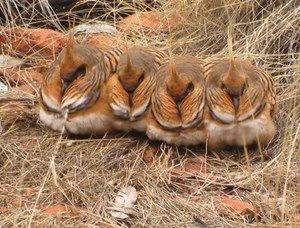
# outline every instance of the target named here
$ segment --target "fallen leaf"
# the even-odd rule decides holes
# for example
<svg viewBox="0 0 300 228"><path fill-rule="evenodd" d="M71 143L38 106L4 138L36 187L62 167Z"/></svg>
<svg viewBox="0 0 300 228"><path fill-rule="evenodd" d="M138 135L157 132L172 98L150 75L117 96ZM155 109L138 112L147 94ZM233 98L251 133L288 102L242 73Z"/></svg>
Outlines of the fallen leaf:
<svg viewBox="0 0 300 228"><path fill-rule="evenodd" d="M131 186L129 186L121 189L117 194L115 201L109 208L111 216L115 217L116 218L124 219L129 218L130 215L135 215L137 214L133 208L134 205L137 199L137 192L135 188Z"/></svg>

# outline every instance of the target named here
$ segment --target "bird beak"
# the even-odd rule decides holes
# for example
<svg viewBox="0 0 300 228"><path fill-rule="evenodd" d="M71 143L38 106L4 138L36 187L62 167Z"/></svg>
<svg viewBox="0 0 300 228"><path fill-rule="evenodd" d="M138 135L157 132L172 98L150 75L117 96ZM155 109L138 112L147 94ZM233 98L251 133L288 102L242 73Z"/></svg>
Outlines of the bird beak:
<svg viewBox="0 0 300 228"><path fill-rule="evenodd" d="M64 81L62 81L62 86L61 91L63 95L66 89L69 85L70 84Z"/></svg>
<svg viewBox="0 0 300 228"><path fill-rule="evenodd" d="M133 105L133 101L134 91L132 92L128 92L129 98L129 106L132 107Z"/></svg>
<svg viewBox="0 0 300 228"><path fill-rule="evenodd" d="M235 96L233 97L233 101L235 112L236 114L239 108L239 100L240 100L239 96Z"/></svg>

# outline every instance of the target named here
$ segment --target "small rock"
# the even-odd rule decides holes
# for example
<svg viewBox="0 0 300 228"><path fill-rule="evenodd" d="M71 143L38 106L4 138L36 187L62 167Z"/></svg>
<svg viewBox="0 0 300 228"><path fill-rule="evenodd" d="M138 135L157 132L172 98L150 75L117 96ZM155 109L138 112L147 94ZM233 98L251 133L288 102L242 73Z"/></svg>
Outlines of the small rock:
<svg viewBox="0 0 300 228"><path fill-rule="evenodd" d="M90 34L94 34L105 33L113 35L116 35L118 32L116 28L114 26L102 23L100 24L82 24L74 27L72 30L74 33L75 34L79 33Z"/></svg>
<svg viewBox="0 0 300 228"><path fill-rule="evenodd" d="M0 81L0 92L3 91L4 92L8 91L8 86L3 83Z"/></svg>
<svg viewBox="0 0 300 228"><path fill-rule="evenodd" d="M179 23L180 19L180 17L176 14L167 15L163 12L157 11L152 11L148 12L144 12L136 14L131 15L124 19L120 21L118 26L121 31L126 33L130 33L143 31L145 30L157 32L164 32L169 30L170 29L175 27Z"/></svg>
<svg viewBox="0 0 300 228"><path fill-rule="evenodd" d="M66 143L66 147L69 147L73 145L75 143L73 141L69 141Z"/></svg>
<svg viewBox="0 0 300 228"><path fill-rule="evenodd" d="M0 68L8 68L20 66L23 64L24 64L24 60L17 58L12 57L8 55L0 55Z"/></svg>
<svg viewBox="0 0 300 228"><path fill-rule="evenodd" d="M222 216L223 215L227 216L232 215L240 215L253 217L256 213L257 215L257 209L251 204L250 203L237 200L227 197L219 197L221 198L217 200L214 202L218 202L222 208L222 210L218 213Z"/></svg>

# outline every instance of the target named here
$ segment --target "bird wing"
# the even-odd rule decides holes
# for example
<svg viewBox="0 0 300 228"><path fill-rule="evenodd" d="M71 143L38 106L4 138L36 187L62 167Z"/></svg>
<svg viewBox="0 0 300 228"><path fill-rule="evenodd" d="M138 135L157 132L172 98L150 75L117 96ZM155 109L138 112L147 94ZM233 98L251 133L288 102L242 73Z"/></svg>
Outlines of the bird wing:
<svg viewBox="0 0 300 228"><path fill-rule="evenodd" d="M137 88L134 93L133 98L133 104L132 106L130 116L131 114L131 118L135 119L140 116L146 111L148 106L150 102L151 96L154 90L156 83L155 77L151 76L149 77L147 77Z"/></svg>
<svg viewBox="0 0 300 228"><path fill-rule="evenodd" d="M108 102L113 111L115 115L121 118L128 119L129 117L130 110L129 97L128 93L125 91L122 85L115 74L109 79L108 85L108 89L109 95Z"/></svg>
<svg viewBox="0 0 300 228"><path fill-rule="evenodd" d="M60 68L56 61L47 72L43 78L40 91L40 100L47 109L52 110L55 112L59 111L61 107L62 91L61 93L62 84L60 76Z"/></svg>
<svg viewBox="0 0 300 228"><path fill-rule="evenodd" d="M81 110L92 106L98 99L100 95L100 90L103 83L103 77L104 79L107 72L102 70L103 68L101 64L93 66L90 71L86 73L84 77L80 77L70 84L70 85L66 90L63 96L62 103L62 110L67 108L69 113L74 113Z"/></svg>
<svg viewBox="0 0 300 228"><path fill-rule="evenodd" d="M183 100L181 108L182 122L182 127L185 128L191 128L196 126L202 121L202 117L205 103L205 95L203 86L196 86L192 92L188 94L186 98Z"/></svg>
<svg viewBox="0 0 300 228"><path fill-rule="evenodd" d="M224 91L220 88L216 87L217 88L208 88L207 91L206 95L207 103L210 109L210 111L213 117L224 123L230 123L235 121L235 112L233 103L229 95Z"/></svg>
<svg viewBox="0 0 300 228"><path fill-rule="evenodd" d="M253 118L262 111L265 105L265 92L259 88L258 88L250 86L249 87L243 94L240 98L239 106L238 111L236 115L238 121L243 121L247 119L252 117Z"/></svg>
<svg viewBox="0 0 300 228"><path fill-rule="evenodd" d="M170 130L180 128L182 124L182 123L177 106L175 102L169 94L162 88L160 88L153 92L151 104L151 109L156 120L161 126L165 128Z"/></svg>

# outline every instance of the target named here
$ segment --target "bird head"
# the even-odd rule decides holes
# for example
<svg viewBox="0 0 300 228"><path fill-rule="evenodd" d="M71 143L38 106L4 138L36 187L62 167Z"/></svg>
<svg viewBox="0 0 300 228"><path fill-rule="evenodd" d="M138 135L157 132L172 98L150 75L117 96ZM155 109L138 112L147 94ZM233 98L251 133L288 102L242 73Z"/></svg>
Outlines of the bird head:
<svg viewBox="0 0 300 228"><path fill-rule="evenodd" d="M62 83L62 92L64 92L69 85L78 78L84 76L89 67L95 64L96 60L90 57L89 55L84 48L80 45L74 45L74 39L72 35L69 40L69 42L62 54L60 65L60 72Z"/></svg>
<svg viewBox="0 0 300 228"><path fill-rule="evenodd" d="M193 82L188 75L180 74L177 69L173 60L170 60L169 64L170 68L170 74L168 78L166 83L167 87L167 91L172 98L173 98L176 103L181 102L182 102L185 97L191 92L192 92L194 88L194 84Z"/></svg>
<svg viewBox="0 0 300 228"><path fill-rule="evenodd" d="M127 49L127 50L126 54L122 55L121 54L119 65L117 71L118 78L124 89L129 93L131 93L135 91L138 86L142 83L145 78L146 74L146 70L139 61L140 61L137 56L133 56L133 55L138 53L129 52L131 51ZM134 57L134 62L132 61L132 57Z"/></svg>

